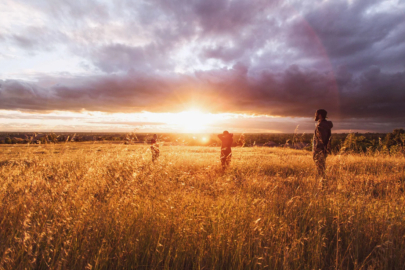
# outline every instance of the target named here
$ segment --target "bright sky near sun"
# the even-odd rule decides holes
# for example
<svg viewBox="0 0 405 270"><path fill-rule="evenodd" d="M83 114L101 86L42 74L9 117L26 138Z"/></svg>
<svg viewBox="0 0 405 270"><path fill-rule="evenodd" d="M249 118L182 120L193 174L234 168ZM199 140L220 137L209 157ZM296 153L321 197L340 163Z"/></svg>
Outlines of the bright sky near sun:
<svg viewBox="0 0 405 270"><path fill-rule="evenodd" d="M133 113L118 113L108 114L101 112L83 112L79 113L63 112L54 112L46 114L36 114L11 111L0 111L0 117L2 120L3 130L8 131L65 131L69 128L73 127L76 131L95 131L106 132L110 131L127 132L135 131L142 132L169 132L192 133L201 133L222 132L224 128L231 128L236 132L248 132L246 131L261 132L267 131L276 132L282 132L276 129L272 130L267 126L263 127L256 124L261 122L266 124L271 117L276 122L282 121L285 122L285 119L277 118L266 116L258 116L226 113L220 114L203 113L203 112L191 110L177 113L153 113L149 112ZM305 119L295 120L289 119L292 128L300 121L305 121ZM252 118L256 121L251 122Z"/></svg>

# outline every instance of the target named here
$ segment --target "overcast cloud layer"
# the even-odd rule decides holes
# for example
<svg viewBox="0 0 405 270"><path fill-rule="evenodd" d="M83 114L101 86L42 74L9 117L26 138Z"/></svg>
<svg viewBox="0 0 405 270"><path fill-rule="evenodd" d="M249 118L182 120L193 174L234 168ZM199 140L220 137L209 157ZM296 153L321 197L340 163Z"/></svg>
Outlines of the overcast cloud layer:
<svg viewBox="0 0 405 270"><path fill-rule="evenodd" d="M252 113L294 117L309 117L318 108L326 108L333 117L355 127L368 121L375 126L404 127L405 120L405 1L399 0L380 1L368 0L301 1L235 0L155 0L141 1L119 0L114 1L6 0L0 7L0 109L47 112L51 110L121 112L155 111L161 112L186 110L194 106L212 112Z"/></svg>

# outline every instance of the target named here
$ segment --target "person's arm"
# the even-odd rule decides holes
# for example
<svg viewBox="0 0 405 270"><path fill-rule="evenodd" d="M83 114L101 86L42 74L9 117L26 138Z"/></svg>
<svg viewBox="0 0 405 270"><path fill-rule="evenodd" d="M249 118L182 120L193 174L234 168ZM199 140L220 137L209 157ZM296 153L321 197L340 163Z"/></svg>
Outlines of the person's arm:
<svg viewBox="0 0 405 270"><path fill-rule="evenodd" d="M319 145L320 144L325 145L324 142L322 129L318 126L317 126L315 131L315 135L317 139Z"/></svg>
<svg viewBox="0 0 405 270"><path fill-rule="evenodd" d="M318 140L319 140L321 145L324 152L327 153L329 152L330 145L331 131L321 127L317 127L318 135Z"/></svg>
<svg viewBox="0 0 405 270"><path fill-rule="evenodd" d="M316 149L321 150L319 149L325 150L325 146L322 139L322 134L319 126L318 125L315 129L313 143L314 150Z"/></svg>
<svg viewBox="0 0 405 270"><path fill-rule="evenodd" d="M328 134L328 140L326 148L327 148L327 153L331 154L330 153L332 152L331 139L331 131L329 131Z"/></svg>
<svg viewBox="0 0 405 270"><path fill-rule="evenodd" d="M329 137L328 143L326 147L326 151L329 155L330 154L332 153L331 138L331 137Z"/></svg>

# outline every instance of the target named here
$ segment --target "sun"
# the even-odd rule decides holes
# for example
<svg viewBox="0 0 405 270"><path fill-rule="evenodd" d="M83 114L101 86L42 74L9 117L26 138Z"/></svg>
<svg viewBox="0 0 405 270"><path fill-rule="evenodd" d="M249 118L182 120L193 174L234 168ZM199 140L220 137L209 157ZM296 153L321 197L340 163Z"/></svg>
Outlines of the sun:
<svg viewBox="0 0 405 270"><path fill-rule="evenodd" d="M177 114L176 117L177 119L177 123L183 131L192 132L199 132L205 130L210 123L211 122L207 114L205 114L199 111L195 110L190 110L192 111L185 111Z"/></svg>
<svg viewBox="0 0 405 270"><path fill-rule="evenodd" d="M167 119L167 123L173 125L177 128L183 132L189 132L193 133L201 132L207 129L210 125L214 123L217 119L216 115L208 113L204 113L198 110L190 110L177 113L173 113L170 115L170 119Z"/></svg>
<svg viewBox="0 0 405 270"><path fill-rule="evenodd" d="M226 120L229 119L229 115L225 114L216 114L207 112L203 112L197 109L190 109L190 110L179 112L171 112L159 113L143 112L144 116L142 121L148 122L155 123L153 122L164 124L168 128L176 132L185 133L201 133L210 131L215 130L215 128Z"/></svg>

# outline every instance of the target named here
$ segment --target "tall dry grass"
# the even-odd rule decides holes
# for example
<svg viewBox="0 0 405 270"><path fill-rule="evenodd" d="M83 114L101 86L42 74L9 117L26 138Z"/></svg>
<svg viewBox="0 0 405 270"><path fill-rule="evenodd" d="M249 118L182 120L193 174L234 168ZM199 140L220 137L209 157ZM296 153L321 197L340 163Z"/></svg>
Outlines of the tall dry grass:
<svg viewBox="0 0 405 270"><path fill-rule="evenodd" d="M148 269L396 269L405 269L405 220L404 209L405 163L404 157L359 155L330 156L327 160L329 181L325 190L319 190L315 177L315 169L309 152L285 149L253 148L234 148L231 168L221 173L218 148L198 147L161 147L161 155L158 162L152 164L149 146L67 144L63 145L25 146L7 146L0 149L0 269L117 269L125 268Z"/></svg>

